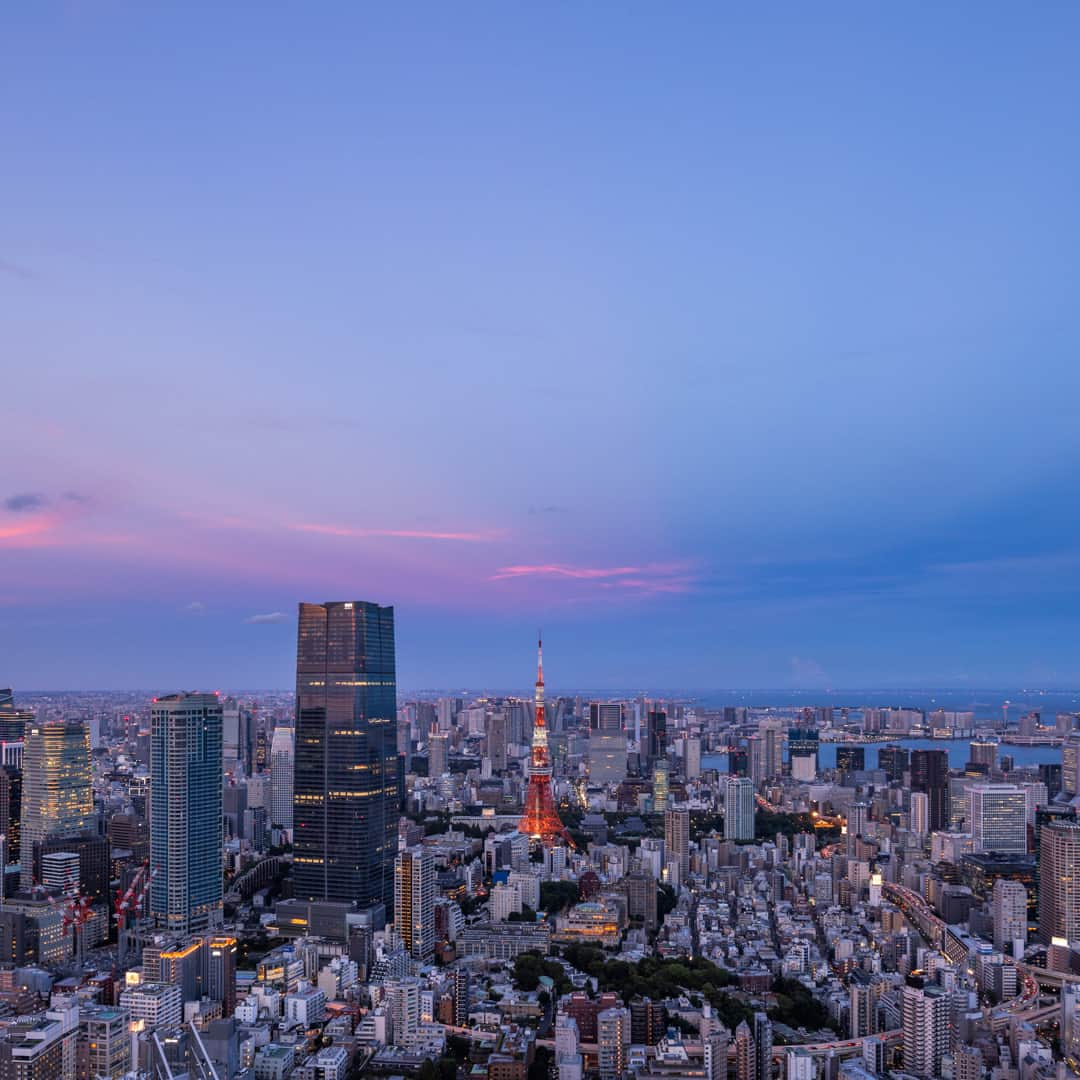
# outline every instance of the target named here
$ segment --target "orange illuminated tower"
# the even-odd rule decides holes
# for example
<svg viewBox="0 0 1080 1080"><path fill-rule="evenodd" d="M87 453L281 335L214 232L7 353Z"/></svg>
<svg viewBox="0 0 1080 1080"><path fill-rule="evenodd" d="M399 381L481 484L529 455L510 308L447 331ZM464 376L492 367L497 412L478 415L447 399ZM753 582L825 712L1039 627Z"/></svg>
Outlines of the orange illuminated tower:
<svg viewBox="0 0 1080 1080"><path fill-rule="evenodd" d="M535 718L532 742L529 779L524 811L517 830L549 848L557 842L562 842L572 847L573 843L555 808L552 786L552 770L548 745L544 703L544 688L542 664L542 641L538 641L538 672L535 687Z"/></svg>

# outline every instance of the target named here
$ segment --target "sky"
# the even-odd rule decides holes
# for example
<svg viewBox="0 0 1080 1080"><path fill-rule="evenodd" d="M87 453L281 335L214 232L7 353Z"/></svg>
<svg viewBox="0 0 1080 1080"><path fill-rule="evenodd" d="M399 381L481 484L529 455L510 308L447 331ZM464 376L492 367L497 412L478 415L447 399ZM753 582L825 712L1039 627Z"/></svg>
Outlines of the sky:
<svg viewBox="0 0 1080 1080"><path fill-rule="evenodd" d="M177 3L74 0L11 7L0 42L0 683L17 689L287 687L293 684L297 602L360 598L395 605L400 687L526 687L541 624L549 685L645 688L1080 685L1080 423L1080 145L1077 5L910 5L536 4Z"/></svg>

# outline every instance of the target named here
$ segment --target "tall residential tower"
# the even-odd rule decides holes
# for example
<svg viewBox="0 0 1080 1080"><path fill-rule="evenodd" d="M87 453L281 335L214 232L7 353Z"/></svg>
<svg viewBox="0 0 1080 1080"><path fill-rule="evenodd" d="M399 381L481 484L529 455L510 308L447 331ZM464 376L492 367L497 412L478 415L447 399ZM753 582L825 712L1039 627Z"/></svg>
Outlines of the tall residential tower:
<svg viewBox="0 0 1080 1080"><path fill-rule="evenodd" d="M151 705L151 861L156 874L150 888L150 911L157 925L182 934L218 926L222 922L223 872L223 708L217 693L180 693L156 699Z"/></svg>

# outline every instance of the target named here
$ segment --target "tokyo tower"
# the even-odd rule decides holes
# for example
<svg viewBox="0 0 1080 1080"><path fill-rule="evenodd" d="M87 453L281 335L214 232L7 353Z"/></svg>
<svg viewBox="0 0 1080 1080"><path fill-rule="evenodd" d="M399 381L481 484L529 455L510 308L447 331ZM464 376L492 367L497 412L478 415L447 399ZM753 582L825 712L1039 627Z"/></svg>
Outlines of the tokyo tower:
<svg viewBox="0 0 1080 1080"><path fill-rule="evenodd" d="M529 779L524 811L517 830L547 847L554 846L556 842L562 842L573 848L573 842L566 828L561 821L555 808L552 786L552 769L549 752L545 716L542 659L542 641L538 641L538 669L535 687L535 718L531 751Z"/></svg>

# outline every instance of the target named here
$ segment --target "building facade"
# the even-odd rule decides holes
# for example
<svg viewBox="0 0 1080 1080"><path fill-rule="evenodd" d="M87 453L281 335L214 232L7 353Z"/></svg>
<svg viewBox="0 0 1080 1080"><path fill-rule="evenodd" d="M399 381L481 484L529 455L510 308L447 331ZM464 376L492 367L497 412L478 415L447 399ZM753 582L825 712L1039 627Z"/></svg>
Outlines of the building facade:
<svg viewBox="0 0 1080 1080"><path fill-rule="evenodd" d="M293 888L297 899L336 901L364 906L394 903L394 858L397 850L398 768L396 745L396 680L393 609L359 600L300 605L298 629L294 793Z"/></svg>
<svg viewBox="0 0 1080 1080"><path fill-rule="evenodd" d="M214 927L222 922L223 878L223 741L222 706L217 694L183 693L156 699L151 706L151 859L155 872L150 891L150 913L156 924L182 934Z"/></svg>

